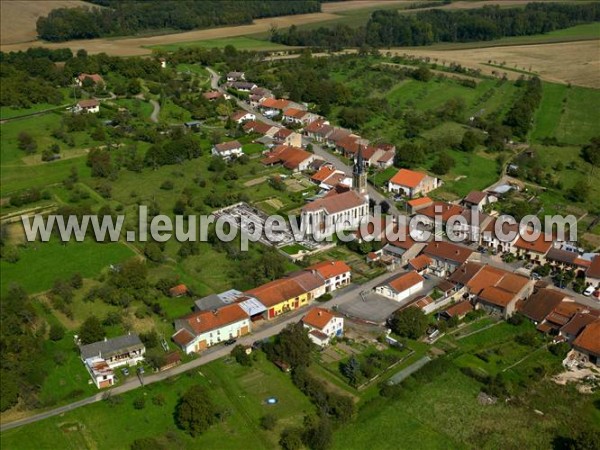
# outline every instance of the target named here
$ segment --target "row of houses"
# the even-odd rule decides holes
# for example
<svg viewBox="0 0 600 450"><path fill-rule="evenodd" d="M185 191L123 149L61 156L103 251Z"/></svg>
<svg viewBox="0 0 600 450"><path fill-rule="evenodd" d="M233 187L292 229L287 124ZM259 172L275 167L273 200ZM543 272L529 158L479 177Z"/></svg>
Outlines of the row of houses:
<svg viewBox="0 0 600 450"><path fill-rule="evenodd" d="M199 352L213 345L243 336L252 331L252 324L262 320L271 320L283 314L308 305L318 298L349 284L351 280L351 268L341 261L325 261L244 292L234 290L200 299L196 303L195 311L175 321L175 332L172 337L173 341L187 353Z"/></svg>

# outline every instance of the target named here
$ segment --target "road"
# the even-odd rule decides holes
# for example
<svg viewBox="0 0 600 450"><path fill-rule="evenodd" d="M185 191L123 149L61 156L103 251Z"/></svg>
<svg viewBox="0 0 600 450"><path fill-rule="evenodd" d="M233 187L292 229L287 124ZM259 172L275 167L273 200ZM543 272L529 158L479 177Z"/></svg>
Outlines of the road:
<svg viewBox="0 0 600 450"><path fill-rule="evenodd" d="M311 307L317 305L321 307L330 308L344 304L356 298L363 291L372 289L389 278L390 274L386 273L361 285L352 285L338 292L333 299L326 302L314 304L289 313L266 323L255 332L238 340L239 344L250 345L257 340L261 340L276 335L289 324L297 322ZM2 432L64 413L102 400L108 395L119 395L141 387L140 381L133 377L122 384L109 390L104 391L87 398L28 417L0 425L0 432ZM233 347L218 345L203 352L198 358L163 372L150 374L144 377L144 385L152 384L194 369L228 355Z"/></svg>
<svg viewBox="0 0 600 450"><path fill-rule="evenodd" d="M333 165L338 169L349 175L352 175L352 168L335 155L325 149L307 137L303 137L303 145L312 144L314 153ZM369 197L379 203L385 200L390 204L389 214L396 216L405 214L401 213L396 207L394 202L378 191L369 183L368 188ZM256 115L257 119L273 126L281 126L281 124L266 117L256 110L249 104L239 99L234 97L237 104L241 109ZM225 93L227 92L219 86L220 76L213 69L206 67L211 77L211 88L220 92Z"/></svg>

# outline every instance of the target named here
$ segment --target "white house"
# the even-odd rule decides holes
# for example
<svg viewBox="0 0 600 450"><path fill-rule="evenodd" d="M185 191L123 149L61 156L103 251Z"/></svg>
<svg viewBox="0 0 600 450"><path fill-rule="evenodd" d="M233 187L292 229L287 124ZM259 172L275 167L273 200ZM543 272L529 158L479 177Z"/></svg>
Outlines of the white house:
<svg viewBox="0 0 600 450"><path fill-rule="evenodd" d="M425 195L429 192L435 189L441 185L438 179L430 176L422 172L417 172L406 169L401 169L388 181L388 190L393 193L405 195L411 199L419 194Z"/></svg>
<svg viewBox="0 0 600 450"><path fill-rule="evenodd" d="M236 140L218 144L213 147L211 152L214 156L218 156L224 159L236 158L243 155L242 144Z"/></svg>
<svg viewBox="0 0 600 450"><path fill-rule="evenodd" d="M144 360L145 348L138 335L134 334L129 334L114 338L80 346L80 356L92 378L93 382L100 389L114 385L114 373L112 369L123 366L133 366Z"/></svg>
<svg viewBox="0 0 600 450"><path fill-rule="evenodd" d="M383 296L396 301L401 301L423 289L424 278L415 271L406 272L382 285L376 287L375 292Z"/></svg>
<svg viewBox="0 0 600 450"><path fill-rule="evenodd" d="M326 196L310 203L302 208L301 217L302 227L306 227L306 233L309 235L316 235L329 236L340 230L354 230L358 228L364 218L368 218L369 212L369 205L366 197L353 190L340 193L336 193L332 191Z"/></svg>
<svg viewBox="0 0 600 450"><path fill-rule="evenodd" d="M233 121L239 124L249 121L253 121L256 120L256 115L252 113L245 111L241 110L234 113L231 118Z"/></svg>
<svg viewBox="0 0 600 450"><path fill-rule="evenodd" d="M249 333L251 328L251 324L249 316L240 305L234 303L222 307L213 311L197 311L175 321L176 332L172 337L173 341L176 343L188 354L195 352L199 352L211 346L230 339L234 339L245 335Z"/></svg>
<svg viewBox="0 0 600 450"><path fill-rule="evenodd" d="M305 270L318 274L325 282L325 292L329 293L350 284L351 280L351 269L345 262L337 260L339 261L323 261L307 267Z"/></svg>
<svg viewBox="0 0 600 450"><path fill-rule="evenodd" d="M336 315L332 314L329 310L321 308L313 308L306 314L302 320L304 327L308 329L308 334L311 341L317 345L323 347L327 346L332 338L342 336L344 328L344 319Z"/></svg>
<svg viewBox="0 0 600 450"><path fill-rule="evenodd" d="M98 113L100 104L99 104L98 100L94 99L88 99L84 100L80 100L72 110L74 113Z"/></svg>

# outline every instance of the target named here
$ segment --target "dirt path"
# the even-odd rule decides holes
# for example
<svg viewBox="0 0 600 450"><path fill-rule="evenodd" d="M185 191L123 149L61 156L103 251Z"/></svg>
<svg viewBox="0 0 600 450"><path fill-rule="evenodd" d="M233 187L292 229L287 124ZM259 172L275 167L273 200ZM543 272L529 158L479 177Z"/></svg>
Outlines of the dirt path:
<svg viewBox="0 0 600 450"><path fill-rule="evenodd" d="M158 123L160 111L160 103L153 99L150 99L150 102L153 106L153 111L150 117L150 120L155 123Z"/></svg>

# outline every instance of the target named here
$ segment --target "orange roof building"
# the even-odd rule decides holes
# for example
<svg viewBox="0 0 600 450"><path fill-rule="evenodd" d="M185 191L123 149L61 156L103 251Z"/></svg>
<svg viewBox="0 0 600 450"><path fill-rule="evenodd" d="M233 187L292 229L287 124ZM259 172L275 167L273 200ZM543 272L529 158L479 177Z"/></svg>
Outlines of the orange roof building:
<svg viewBox="0 0 600 450"><path fill-rule="evenodd" d="M303 317L302 322L305 328L309 330L309 337L313 343L323 347L327 345L332 338L343 336L344 318L332 313L328 310L323 308L313 308Z"/></svg>
<svg viewBox="0 0 600 450"><path fill-rule="evenodd" d="M388 190L393 193L404 195L411 198L419 194L426 194L439 186L439 179L430 176L423 172L418 172L406 169L400 169L388 182Z"/></svg>
<svg viewBox="0 0 600 450"><path fill-rule="evenodd" d="M266 307L268 312L267 318L271 319L279 315L306 305L309 301L309 292L302 287L300 283L292 278L284 278L270 282L258 287L245 292L245 294L256 299Z"/></svg>
<svg viewBox="0 0 600 450"><path fill-rule="evenodd" d="M302 171L307 169L309 165L315 158L313 154L297 147L282 145L280 145L270 152L267 155L261 162L262 164L267 165L281 164L288 169L295 171Z"/></svg>
<svg viewBox="0 0 600 450"><path fill-rule="evenodd" d="M179 319L175 319L175 325L176 333L172 336L172 340L176 343L188 354L195 352L199 352L211 346L227 340L240 337L250 332L250 319L247 313L238 304L234 303L222 307L213 311L200 311L189 314Z"/></svg>
<svg viewBox="0 0 600 450"><path fill-rule="evenodd" d="M573 342L573 347L578 351L587 355L590 361L600 367L600 319L598 319L587 325L575 339Z"/></svg>
<svg viewBox="0 0 600 450"><path fill-rule="evenodd" d="M401 301L416 293L423 288L424 278L415 271L411 271L402 274L390 280L386 283L375 288L375 292L383 296L396 301Z"/></svg>

